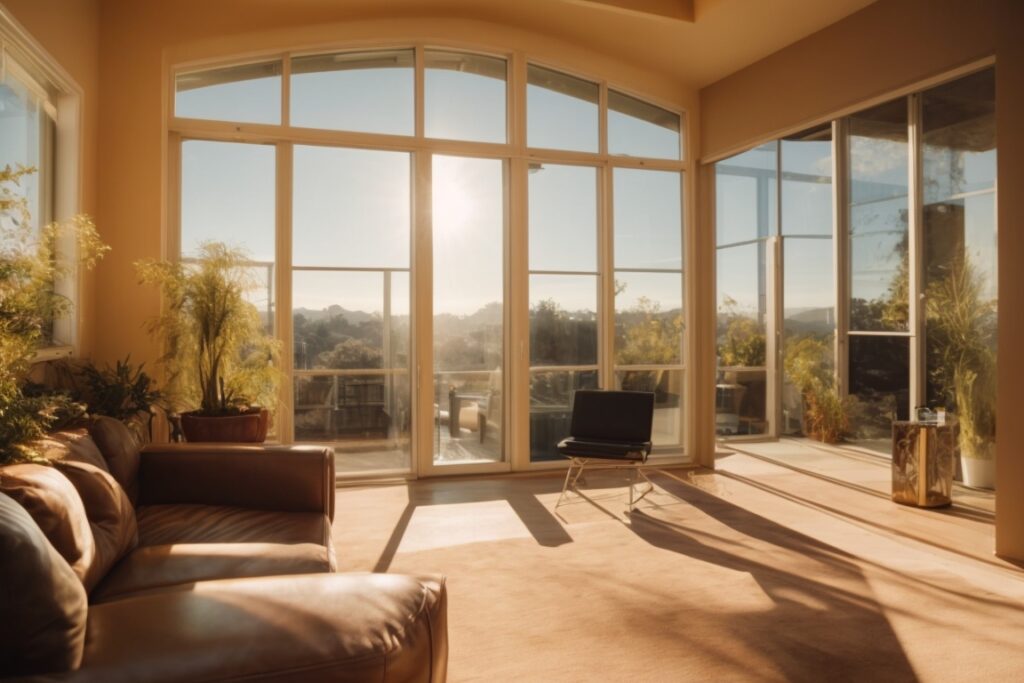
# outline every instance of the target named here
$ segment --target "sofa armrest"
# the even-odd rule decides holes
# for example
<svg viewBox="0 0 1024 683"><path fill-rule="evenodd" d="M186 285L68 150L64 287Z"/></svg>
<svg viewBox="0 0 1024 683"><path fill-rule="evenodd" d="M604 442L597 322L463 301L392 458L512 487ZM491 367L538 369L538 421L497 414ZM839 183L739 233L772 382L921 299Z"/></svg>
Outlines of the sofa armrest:
<svg viewBox="0 0 1024 683"><path fill-rule="evenodd" d="M331 449L324 447L301 447L200 444L160 444L145 447L141 453L139 475L139 505L156 504L208 504L296 512L321 512L333 520L335 492L334 459Z"/></svg>

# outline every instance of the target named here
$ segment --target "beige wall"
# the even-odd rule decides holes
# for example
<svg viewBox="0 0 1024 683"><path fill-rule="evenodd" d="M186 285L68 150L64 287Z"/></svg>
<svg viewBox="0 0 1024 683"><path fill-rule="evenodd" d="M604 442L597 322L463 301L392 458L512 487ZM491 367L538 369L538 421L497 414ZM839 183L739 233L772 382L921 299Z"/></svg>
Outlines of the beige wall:
<svg viewBox="0 0 1024 683"><path fill-rule="evenodd" d="M1024 438L1024 422L1013 417L1020 412L1020 386L1024 371L1024 324L1014 303L1024 300L1024 277L1018 264L1024 263L1024 241L1021 237L1024 208L1014 190L1024 185L1024 133L1019 122L1024 121L1024 55L1019 33L1024 23L1024 4L1018 0L994 0L965 3L954 0L883 0L705 89L700 92L702 159L711 161L787 131L849 111L869 100L882 97L983 58L996 56L999 201L999 369L1000 383L998 399L999 426L997 460L996 553L1024 562L1024 460L1019 455ZM710 310L714 305L709 295L703 305ZM706 247L709 259L714 247ZM709 221L702 225L710 233Z"/></svg>
<svg viewBox="0 0 1024 683"><path fill-rule="evenodd" d="M80 194L80 210L96 217L98 213L98 185L99 53L99 0L3 0L4 5L16 19L71 77L82 90L82 136ZM83 274L80 291L81 325L79 331L80 349L83 355L90 356L95 344L94 327L86 323L93 318L95 309L95 273Z"/></svg>
<svg viewBox="0 0 1024 683"><path fill-rule="evenodd" d="M999 293L1001 304L999 319L999 363L997 468L996 553L1024 562L1024 420L1020 419L1024 381L1024 320L1017 307L1024 299L1024 273L1020 267L1024 262L1024 205L1019 194L1024 182L1024 45L1020 32L1024 26L1024 3L1019 0L1000 0L997 18L997 120L999 200L998 211L999 239Z"/></svg>

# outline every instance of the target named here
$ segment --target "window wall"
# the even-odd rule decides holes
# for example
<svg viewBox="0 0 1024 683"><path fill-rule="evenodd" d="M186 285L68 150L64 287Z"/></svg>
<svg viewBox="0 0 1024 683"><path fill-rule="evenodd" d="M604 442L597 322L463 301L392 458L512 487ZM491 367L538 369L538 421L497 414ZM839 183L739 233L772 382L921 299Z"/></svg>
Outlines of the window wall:
<svg viewBox="0 0 1024 683"><path fill-rule="evenodd" d="M719 380L715 426L720 436L805 434L824 439L823 422L832 429L831 435L886 454L891 450L891 421L911 418L913 406L945 407L960 419L960 450L989 455L994 445L996 272L994 70L989 68L930 89L860 111L841 120L770 143L715 164ZM748 421L761 417L761 405L751 405L752 382L740 380L756 372L766 373L766 429L752 430ZM780 179L777 208L774 202L776 170Z"/></svg>
<svg viewBox="0 0 1024 683"><path fill-rule="evenodd" d="M624 388L655 392L655 442L659 454L683 456L685 404L683 222L684 116L598 80L523 60L520 55L482 54L441 47L398 47L306 53L176 73L170 142L179 168L176 249L187 260L204 239L243 245L268 284L251 301L290 350L285 371L289 378L276 421L280 440L330 444L342 474L508 470L556 459L554 445L567 434L574 392L582 388Z"/></svg>

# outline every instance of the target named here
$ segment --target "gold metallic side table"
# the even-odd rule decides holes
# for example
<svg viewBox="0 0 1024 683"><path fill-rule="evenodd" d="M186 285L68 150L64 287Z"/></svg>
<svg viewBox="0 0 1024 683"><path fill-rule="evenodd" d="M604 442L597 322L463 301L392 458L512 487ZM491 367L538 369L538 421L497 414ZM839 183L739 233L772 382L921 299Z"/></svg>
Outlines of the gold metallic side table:
<svg viewBox="0 0 1024 683"><path fill-rule="evenodd" d="M938 507L951 504L952 484L955 466L956 438L956 422L939 423L907 421L894 421L893 425L892 468L892 500L898 503L922 507Z"/></svg>

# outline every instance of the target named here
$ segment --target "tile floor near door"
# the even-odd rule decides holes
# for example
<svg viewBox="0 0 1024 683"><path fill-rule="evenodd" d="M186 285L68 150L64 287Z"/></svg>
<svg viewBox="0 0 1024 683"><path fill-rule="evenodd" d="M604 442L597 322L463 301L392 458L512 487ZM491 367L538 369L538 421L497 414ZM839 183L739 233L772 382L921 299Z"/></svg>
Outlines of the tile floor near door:
<svg viewBox="0 0 1024 683"><path fill-rule="evenodd" d="M673 681L696 680L763 681L1024 681L1024 572L992 556L992 519L980 506L958 504L945 511L910 508L891 503L862 467L878 469L878 463L840 462L832 472L805 473L758 456L736 452L719 458L717 471L663 469L650 473L658 488L631 514L626 514L625 476L614 472L590 474L584 494L555 509L561 483L560 474L418 481L400 485L339 488L334 538L342 570L445 573L449 582L450 681ZM781 445L775 456L815 459L797 442ZM834 477L839 468L848 468L852 484Z"/></svg>

